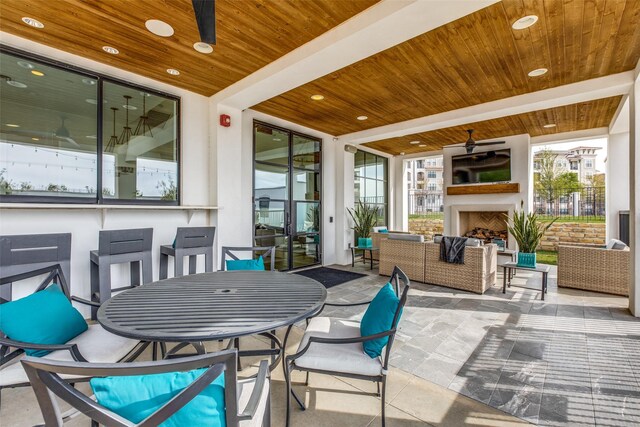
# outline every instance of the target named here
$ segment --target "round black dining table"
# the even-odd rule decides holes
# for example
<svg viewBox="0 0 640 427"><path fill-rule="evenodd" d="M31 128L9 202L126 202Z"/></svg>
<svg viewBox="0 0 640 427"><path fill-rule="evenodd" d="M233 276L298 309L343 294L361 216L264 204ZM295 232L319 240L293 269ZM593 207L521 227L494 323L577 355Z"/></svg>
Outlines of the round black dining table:
<svg viewBox="0 0 640 427"><path fill-rule="evenodd" d="M107 330L118 335L143 341L164 342L187 342L194 343L232 338L264 333L292 325L316 314L321 310L327 295L325 287L317 281L297 274L263 271L232 271L196 274L161 280L130 289L116 295L104 303L98 311L98 321Z"/></svg>

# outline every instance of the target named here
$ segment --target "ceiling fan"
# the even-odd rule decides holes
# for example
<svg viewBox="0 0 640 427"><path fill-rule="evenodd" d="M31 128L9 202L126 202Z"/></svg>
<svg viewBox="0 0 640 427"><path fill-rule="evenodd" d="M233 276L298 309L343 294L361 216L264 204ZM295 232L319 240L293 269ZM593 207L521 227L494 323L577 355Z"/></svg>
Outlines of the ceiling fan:
<svg viewBox="0 0 640 427"><path fill-rule="evenodd" d="M442 148L465 148L467 153L467 154L471 154L477 146L487 146L492 145L505 144L505 141L481 142L477 143L472 137L473 129L469 129L465 131L468 133L468 137L467 141L463 144L457 144L445 146Z"/></svg>
<svg viewBox="0 0 640 427"><path fill-rule="evenodd" d="M216 43L216 31L215 8L215 0L192 0L192 3L195 14L201 41L208 44L215 45Z"/></svg>

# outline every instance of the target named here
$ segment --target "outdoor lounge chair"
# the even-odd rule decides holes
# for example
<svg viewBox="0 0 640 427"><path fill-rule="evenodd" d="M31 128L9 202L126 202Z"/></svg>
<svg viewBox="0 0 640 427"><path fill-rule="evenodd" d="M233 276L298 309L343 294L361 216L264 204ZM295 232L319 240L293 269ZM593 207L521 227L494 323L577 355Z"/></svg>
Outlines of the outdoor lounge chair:
<svg viewBox="0 0 640 427"><path fill-rule="evenodd" d="M100 363L114 363L122 361L131 361L138 357L146 347L148 343L117 336L105 330L98 324L92 324L83 332L64 344L57 345L39 344L20 341L5 336L4 328L8 325L2 324L0 328L0 389L24 386L29 386L29 380L19 361L26 351L50 352L40 358L44 360L77 361ZM46 275L45 279L37 287L34 292L44 292L52 284L57 284L66 298L93 306L95 303L75 297L71 298L66 279L59 264L15 275L0 278L0 287L12 283L15 291L17 284L39 276ZM71 379L71 376L64 375L63 379ZM61 319L51 319L51 322L57 322ZM2 304L11 302L3 299ZM80 381L74 378L73 382Z"/></svg>
<svg viewBox="0 0 640 427"><path fill-rule="evenodd" d="M393 271L389 282L392 286L399 302L393 318L391 329L373 335L361 336L361 322L329 317L315 317L311 319L296 353L286 357L284 369L287 389L286 425L290 426L291 373L294 369L307 372L306 382L307 386L310 372L374 381L378 386L377 396L381 396L381 413L382 425L385 426L385 405L386 379L388 372L390 355L402 310L406 302L410 285L410 281L404 272L396 267ZM385 348L379 357L371 358L363 349L363 342L380 339L389 338ZM325 306L347 307L361 305L368 305L371 301L342 304L325 303ZM297 402L304 407L301 401Z"/></svg>
<svg viewBox="0 0 640 427"><path fill-rule="evenodd" d="M108 427L157 426L161 424L190 402L194 404L184 410L191 411L195 405L199 405L199 412L212 412L211 405L193 400L207 389L224 372L224 391L219 391L222 402L215 407L221 408L216 415L225 419L227 427L270 427L270 387L267 361L262 361L256 377L238 381L236 370L236 353L233 349L221 352L182 358L173 360L150 362L137 362L125 364L95 364L83 362L59 361L30 357L25 357L22 362L31 382L44 418L46 427L60 427L63 423L55 395L89 417L94 425L99 423ZM180 373L203 368L203 373L171 398L152 399L161 401L156 403L163 406L156 408L141 421L132 422L85 395L66 382L60 377L72 375L88 378L99 378L106 377L110 381L114 379L119 380L110 384L126 384L127 378L113 378L144 375ZM125 388L120 392L112 387L106 392L120 398L130 393ZM145 407L147 402L135 399L126 410L132 410L131 406ZM200 419L200 425L207 425L206 419ZM148 393L154 397L153 390L149 387Z"/></svg>

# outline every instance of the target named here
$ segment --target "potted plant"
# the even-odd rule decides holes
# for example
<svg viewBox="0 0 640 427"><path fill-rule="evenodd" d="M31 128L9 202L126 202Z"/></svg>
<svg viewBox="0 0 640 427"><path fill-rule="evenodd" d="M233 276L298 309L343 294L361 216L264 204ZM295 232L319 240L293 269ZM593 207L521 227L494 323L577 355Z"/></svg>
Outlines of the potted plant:
<svg viewBox="0 0 640 427"><path fill-rule="evenodd" d="M518 245L517 261L518 266L535 268L536 264L536 251L544 234L558 218L557 217L547 223L541 222L536 212L525 213L523 208L524 202L521 200L521 207L519 211L514 212L513 217L510 219L507 214L507 226L509 231L516 241Z"/></svg>
<svg viewBox="0 0 640 427"><path fill-rule="evenodd" d="M357 238L357 246L362 247L372 247L372 241L370 234L373 227L376 223L379 212L379 208L375 206L365 204L360 200L353 209L346 208L354 223L353 229Z"/></svg>

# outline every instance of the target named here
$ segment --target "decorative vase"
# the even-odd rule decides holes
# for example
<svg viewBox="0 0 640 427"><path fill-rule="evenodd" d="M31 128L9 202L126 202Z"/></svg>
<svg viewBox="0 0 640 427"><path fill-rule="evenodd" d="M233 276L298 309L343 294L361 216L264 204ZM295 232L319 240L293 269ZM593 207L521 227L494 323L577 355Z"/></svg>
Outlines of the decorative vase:
<svg viewBox="0 0 640 427"><path fill-rule="evenodd" d="M517 255L517 265L521 267L525 267L534 268L536 267L536 253L528 253L518 252Z"/></svg>
<svg viewBox="0 0 640 427"><path fill-rule="evenodd" d="M371 247L372 245L372 238L370 237L365 238L361 237L359 237L358 240L358 247Z"/></svg>

